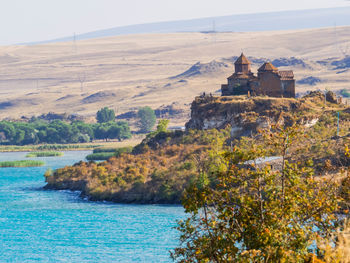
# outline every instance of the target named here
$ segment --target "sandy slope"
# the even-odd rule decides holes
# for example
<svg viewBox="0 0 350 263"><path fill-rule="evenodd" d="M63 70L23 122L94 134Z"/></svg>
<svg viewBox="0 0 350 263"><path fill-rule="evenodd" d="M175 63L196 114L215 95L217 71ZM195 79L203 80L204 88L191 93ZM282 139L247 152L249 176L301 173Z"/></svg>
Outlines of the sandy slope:
<svg viewBox="0 0 350 263"><path fill-rule="evenodd" d="M271 60L282 57L286 58L295 57L304 61L305 65L295 65L286 67L294 70L297 80L311 75L319 78L323 81L316 86L298 85L297 92L319 88L337 90L350 87L350 68L337 69L329 63L342 59L350 53L350 27L337 27L336 33L334 28L311 30L241 33L222 33L212 34L190 33L133 35L82 41L30 46L10 46L0 47L0 118L37 115L51 111L73 113L92 117L96 111L103 106L113 107L119 114L146 105L156 108L174 103L188 111L174 122L183 123L189 112L189 104L195 96L204 91L214 93L232 72L232 56L239 55L242 50L249 56ZM170 78L184 72L197 62L201 62L197 74L193 76L185 75L175 78ZM205 64L215 60L222 63ZM259 63L252 65L255 71Z"/></svg>

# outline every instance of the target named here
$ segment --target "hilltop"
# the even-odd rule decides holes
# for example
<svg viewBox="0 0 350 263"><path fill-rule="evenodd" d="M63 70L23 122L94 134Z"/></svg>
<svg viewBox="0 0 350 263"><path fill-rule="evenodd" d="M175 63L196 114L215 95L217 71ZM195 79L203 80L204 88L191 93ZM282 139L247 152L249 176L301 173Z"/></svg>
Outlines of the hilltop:
<svg viewBox="0 0 350 263"><path fill-rule="evenodd" d="M214 17L202 18L187 20L171 21L143 24L125 26L106 29L80 34L75 36L76 39L81 40L116 36L120 35L162 33L195 32L211 33L214 29L217 32L249 32L260 31L289 30L328 27L333 26L335 22L339 26L343 26L350 25L350 19L348 15L350 11L350 7L342 7L340 8L331 8L303 10L285 11L260 13L244 14ZM63 38L39 42L30 44L63 42L72 40L72 36ZM215 22L215 28L212 27Z"/></svg>
<svg viewBox="0 0 350 263"><path fill-rule="evenodd" d="M288 125L292 123L296 115L298 115L299 122L307 126L311 126L317 123L321 115L325 112L330 110L335 111L344 109L345 105L326 102L324 98L324 94L320 92L311 92L310 94L298 99L292 98L279 98L264 96L246 97L248 96L199 96L192 102L191 111L191 118L185 126L189 129L222 129L229 125L234 129L233 135L237 137L244 135L248 135L260 129L266 128L276 123L283 125ZM329 92L329 94L336 95L333 93Z"/></svg>

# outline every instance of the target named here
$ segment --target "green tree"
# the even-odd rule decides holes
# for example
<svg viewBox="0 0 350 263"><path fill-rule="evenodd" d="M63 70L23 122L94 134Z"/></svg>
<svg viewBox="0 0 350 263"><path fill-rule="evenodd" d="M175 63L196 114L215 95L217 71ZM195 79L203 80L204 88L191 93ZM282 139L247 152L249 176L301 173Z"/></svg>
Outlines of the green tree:
<svg viewBox="0 0 350 263"><path fill-rule="evenodd" d="M82 121L74 121L73 123L72 121L72 126L73 126L78 130L80 134L79 133L80 140L78 141L82 142L82 140L85 140L80 138L90 139L89 140L94 138L94 133L93 126L90 124L85 123Z"/></svg>
<svg viewBox="0 0 350 263"><path fill-rule="evenodd" d="M109 127L108 127L107 123L101 123L103 124L98 124L95 129L94 136L97 139L103 139L107 141L108 137L108 131Z"/></svg>
<svg viewBox="0 0 350 263"><path fill-rule="evenodd" d="M131 135L130 128L127 122L121 121L116 123L114 122L109 122L105 123L97 124L95 130L95 138L100 139L105 139L106 141L109 139L117 139L120 141L124 139L132 138L131 137Z"/></svg>
<svg viewBox="0 0 350 263"><path fill-rule="evenodd" d="M169 125L169 120L167 119L162 119L158 121L157 130L157 132L165 132L167 131L168 123Z"/></svg>
<svg viewBox="0 0 350 263"><path fill-rule="evenodd" d="M139 125L141 133L142 132L150 132L154 126L156 122L156 116L154 110L147 106L140 108L138 111Z"/></svg>
<svg viewBox="0 0 350 263"><path fill-rule="evenodd" d="M118 128L119 126L120 131L115 138L119 140L120 141L126 139L130 139L132 137L129 124L127 122L123 121L119 121L118 123L117 121Z"/></svg>
<svg viewBox="0 0 350 263"><path fill-rule="evenodd" d="M98 111L96 115L96 120L97 118L98 123L105 123L110 121L114 121L115 119L115 113L113 109L109 109L108 107L104 107Z"/></svg>
<svg viewBox="0 0 350 263"><path fill-rule="evenodd" d="M314 179L314 169L308 166L302 166L287 161L288 151L293 139L301 135L292 128L285 130L278 130L274 133L267 134L264 145L251 142L248 147L236 147L231 151L224 152L221 157L226 167L213 168L211 162L200 165L197 178L186 191L183 201L185 211L190 214L189 218L179 222L177 229L182 233L180 239L181 245L172 252L172 258L179 262L302 262L308 257L308 249L320 237L329 237L339 223L339 219L335 214L338 208L337 186L334 182ZM273 171L270 165L258 166L257 159L269 156L270 148L282 155L282 168Z"/></svg>
<svg viewBox="0 0 350 263"><path fill-rule="evenodd" d="M158 125L157 126L156 131L151 132L147 134L146 139L146 141L148 141L156 136L157 136L162 133L166 133L167 131L167 127L169 123L169 120L165 119L162 119L158 121Z"/></svg>
<svg viewBox="0 0 350 263"><path fill-rule="evenodd" d="M21 130L22 129L17 129L16 133L12 141L10 142L16 145L21 145L24 139L25 135L25 131Z"/></svg>
<svg viewBox="0 0 350 263"><path fill-rule="evenodd" d="M69 143L69 142L73 143L77 142L77 136L78 130L68 123L65 122L60 120L53 120L49 125L49 127L55 130L56 130L56 134L54 131L54 139L53 143ZM48 135L47 133L48 137L49 139L49 133Z"/></svg>
<svg viewBox="0 0 350 263"><path fill-rule="evenodd" d="M3 133L5 137L4 139L8 141L12 141L16 134L16 131L14 125L12 123L5 121L1 121L0 124L0 133Z"/></svg>
<svg viewBox="0 0 350 263"><path fill-rule="evenodd" d="M23 141L22 140L21 144L36 144L38 141L39 140L35 129L29 125L25 125L22 129L24 132L25 133Z"/></svg>

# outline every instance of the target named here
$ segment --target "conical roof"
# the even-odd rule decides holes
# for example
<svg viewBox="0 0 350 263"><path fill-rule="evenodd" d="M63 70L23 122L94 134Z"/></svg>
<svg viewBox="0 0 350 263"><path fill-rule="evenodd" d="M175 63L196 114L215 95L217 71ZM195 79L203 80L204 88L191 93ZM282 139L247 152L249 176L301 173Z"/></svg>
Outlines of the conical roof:
<svg viewBox="0 0 350 263"><path fill-rule="evenodd" d="M238 58L234 64L251 64L249 60L247 59L243 53L242 53L240 57Z"/></svg>
<svg viewBox="0 0 350 263"><path fill-rule="evenodd" d="M262 71L278 71L278 70L272 63L268 62L264 63L258 70L259 72Z"/></svg>

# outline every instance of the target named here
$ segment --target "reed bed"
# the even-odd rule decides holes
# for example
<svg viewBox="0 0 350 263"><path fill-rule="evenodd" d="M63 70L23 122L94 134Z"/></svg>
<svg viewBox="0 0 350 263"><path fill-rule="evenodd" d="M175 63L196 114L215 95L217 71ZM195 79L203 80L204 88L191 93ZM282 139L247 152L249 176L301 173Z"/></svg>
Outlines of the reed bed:
<svg viewBox="0 0 350 263"><path fill-rule="evenodd" d="M26 156L27 158L34 157L54 157L63 156L63 153L62 152L50 151L44 151L42 152L32 152L27 154Z"/></svg>
<svg viewBox="0 0 350 263"><path fill-rule="evenodd" d="M0 166L1 168L10 167L35 167L42 166L46 163L42 161L32 160L17 160L15 161L4 161L0 162Z"/></svg>

